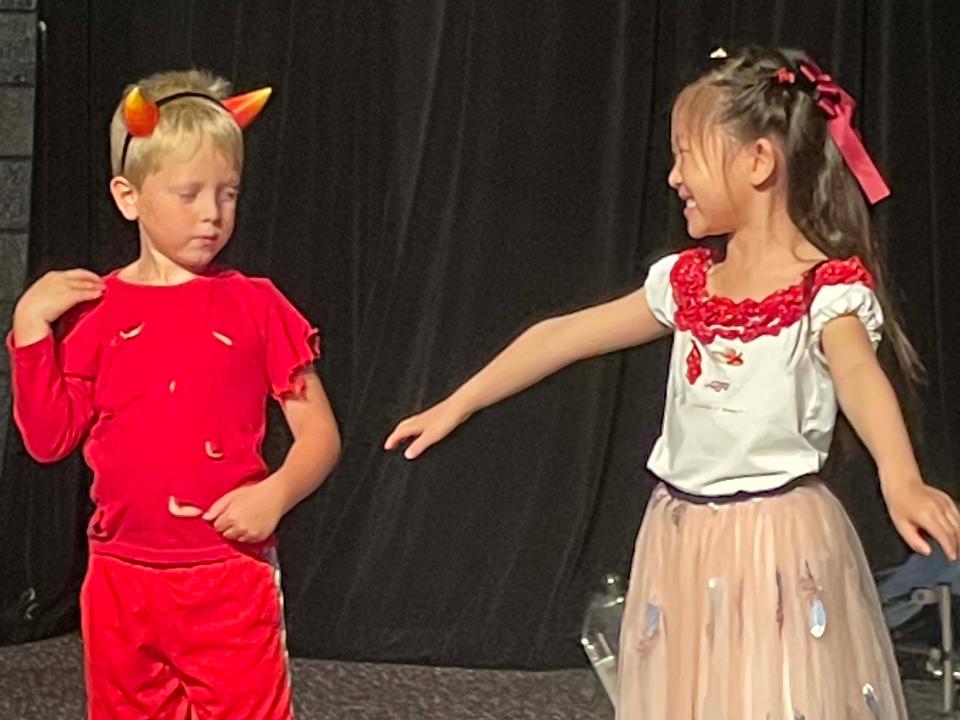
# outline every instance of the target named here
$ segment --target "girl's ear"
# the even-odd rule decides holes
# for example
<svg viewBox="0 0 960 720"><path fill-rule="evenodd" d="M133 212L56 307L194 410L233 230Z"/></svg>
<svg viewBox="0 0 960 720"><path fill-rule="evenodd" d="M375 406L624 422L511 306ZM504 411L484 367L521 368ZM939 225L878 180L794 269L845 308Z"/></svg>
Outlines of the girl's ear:
<svg viewBox="0 0 960 720"><path fill-rule="evenodd" d="M777 151L777 147L768 138L757 138L746 148L749 154L749 166L748 170L751 184L757 188L767 184L776 176L777 169L780 164L780 155Z"/></svg>
<svg viewBox="0 0 960 720"><path fill-rule="evenodd" d="M749 163L748 171L751 184L758 188L766 184L775 177L781 159L775 144L766 138L758 138L750 143L747 148Z"/></svg>

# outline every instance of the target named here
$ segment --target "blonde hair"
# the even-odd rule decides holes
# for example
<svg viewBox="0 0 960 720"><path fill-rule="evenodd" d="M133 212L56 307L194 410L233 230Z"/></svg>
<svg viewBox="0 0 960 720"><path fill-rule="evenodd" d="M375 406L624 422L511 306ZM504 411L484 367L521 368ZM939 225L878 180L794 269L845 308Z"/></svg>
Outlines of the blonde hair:
<svg viewBox="0 0 960 720"><path fill-rule="evenodd" d="M167 71L154 74L125 88L123 96L114 113L110 128L111 165L114 176L123 176L138 189L148 175L161 169L165 160L188 160L198 149L204 138L210 138L216 149L231 161L238 173L243 169L243 140L241 130L229 112L216 103L203 98L189 97L179 98L161 106L157 127L150 136L131 139L124 162L123 151L128 132L123 112L124 98L137 86L146 99L156 102L179 92L197 92L218 100L228 95L231 86L228 81L207 71L194 69L185 71Z"/></svg>

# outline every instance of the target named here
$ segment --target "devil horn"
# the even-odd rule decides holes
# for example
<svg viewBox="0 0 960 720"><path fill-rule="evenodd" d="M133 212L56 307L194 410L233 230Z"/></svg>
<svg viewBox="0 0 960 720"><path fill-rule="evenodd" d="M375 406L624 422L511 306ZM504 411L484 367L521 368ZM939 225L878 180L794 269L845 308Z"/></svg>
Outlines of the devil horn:
<svg viewBox="0 0 960 720"><path fill-rule="evenodd" d="M125 97L123 110L124 118L129 134L136 137L143 137L151 135L157 125L159 118L159 111L156 104L144 97L139 87L134 87Z"/></svg>
<svg viewBox="0 0 960 720"><path fill-rule="evenodd" d="M265 87L260 89L223 99L221 103L232 115L240 128L243 129L250 125L257 117L266 103L272 92L272 87Z"/></svg>

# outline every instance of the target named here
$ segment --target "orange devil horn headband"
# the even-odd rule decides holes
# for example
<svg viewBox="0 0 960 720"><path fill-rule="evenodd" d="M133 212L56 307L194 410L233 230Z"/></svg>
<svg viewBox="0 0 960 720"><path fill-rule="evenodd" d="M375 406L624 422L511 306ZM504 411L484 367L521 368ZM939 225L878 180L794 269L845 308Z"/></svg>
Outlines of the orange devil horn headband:
<svg viewBox="0 0 960 720"><path fill-rule="evenodd" d="M144 96L138 87L134 87L127 95L124 101L123 112L127 130L121 157L120 170L124 167L130 143L134 137L146 137L152 134L159 121L159 108L166 103L182 98L193 97L205 99L219 105L228 111L242 130L256 119L272 93L272 88L268 87L220 100L204 93L187 91L175 93L156 101L151 101Z"/></svg>

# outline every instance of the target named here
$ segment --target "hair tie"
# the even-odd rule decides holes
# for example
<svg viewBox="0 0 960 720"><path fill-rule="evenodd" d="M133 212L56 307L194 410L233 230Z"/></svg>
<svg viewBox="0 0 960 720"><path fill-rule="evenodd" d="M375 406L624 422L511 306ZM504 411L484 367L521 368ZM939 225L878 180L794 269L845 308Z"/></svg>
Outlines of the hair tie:
<svg viewBox="0 0 960 720"><path fill-rule="evenodd" d="M796 81L796 76L794 72L785 67L781 67L776 72L774 76L778 84L785 85L793 85Z"/></svg>

